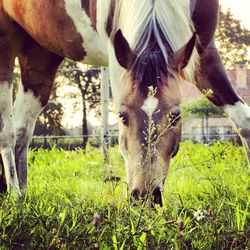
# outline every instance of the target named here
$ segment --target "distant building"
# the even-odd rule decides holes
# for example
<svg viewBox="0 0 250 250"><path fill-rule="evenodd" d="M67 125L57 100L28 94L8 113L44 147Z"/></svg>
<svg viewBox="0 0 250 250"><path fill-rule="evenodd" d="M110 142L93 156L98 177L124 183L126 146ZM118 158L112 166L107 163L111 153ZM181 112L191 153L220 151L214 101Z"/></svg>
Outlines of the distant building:
<svg viewBox="0 0 250 250"><path fill-rule="evenodd" d="M232 125L228 119L224 117L219 117L214 116L209 118L208 126L204 126L202 118L193 117L187 120L183 120L183 130L182 130L184 138L190 139L201 142L204 134L209 136L210 140L214 139L225 140L230 139L234 133ZM246 64L236 64L234 69L227 71L228 76L237 92L242 98L246 103L250 104L250 70ZM191 102L195 100L201 96L200 91L194 86L188 82L184 82L181 87L182 96L182 100L184 103Z"/></svg>
<svg viewBox="0 0 250 250"><path fill-rule="evenodd" d="M203 141L203 135L209 135L209 140L217 139L222 141L231 139L235 134L232 125L229 120L225 117L217 116L212 116L214 117L209 117L208 126L207 128L205 124L202 125L202 118L191 117L188 119L183 121L183 130L182 128L183 138L186 139L201 142ZM234 69L226 71L234 87L241 97L250 105L250 69L248 69L248 65L237 64ZM187 103L196 100L201 96L201 93L195 86L188 82L183 82L181 87L182 99L183 103ZM109 124L109 132L111 138L118 138L118 121ZM205 123L204 119L203 122Z"/></svg>
<svg viewBox="0 0 250 250"><path fill-rule="evenodd" d="M249 69L247 64L236 64L235 69L231 70L228 70L227 73L231 81L239 95L243 98L243 100L249 104L250 104L250 69Z"/></svg>

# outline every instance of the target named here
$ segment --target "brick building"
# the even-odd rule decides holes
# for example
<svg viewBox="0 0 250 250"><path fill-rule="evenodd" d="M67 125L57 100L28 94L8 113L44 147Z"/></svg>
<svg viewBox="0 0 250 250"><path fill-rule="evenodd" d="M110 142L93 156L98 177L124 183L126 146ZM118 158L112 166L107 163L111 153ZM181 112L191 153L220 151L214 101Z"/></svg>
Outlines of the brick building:
<svg viewBox="0 0 250 250"><path fill-rule="evenodd" d="M232 125L228 119L224 117L215 116L213 117L209 117L207 126L204 123L204 119L201 118L191 117L183 120L183 136L197 141L202 141L204 134L208 135L209 139L215 139L226 140L231 137L234 133ZM226 71L234 87L244 101L250 104L250 70L247 65L243 64L237 64L234 69ZM191 102L200 97L201 93L191 84L187 82L184 82L181 87L182 97L183 103Z"/></svg>

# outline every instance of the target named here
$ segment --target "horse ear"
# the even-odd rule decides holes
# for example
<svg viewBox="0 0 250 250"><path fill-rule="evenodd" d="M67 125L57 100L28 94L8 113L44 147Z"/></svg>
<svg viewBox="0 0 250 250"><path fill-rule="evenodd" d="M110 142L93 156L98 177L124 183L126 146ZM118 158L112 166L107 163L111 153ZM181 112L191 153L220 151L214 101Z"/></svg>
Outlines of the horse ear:
<svg viewBox="0 0 250 250"><path fill-rule="evenodd" d="M196 43L196 33L194 33L192 37L186 45L174 53L171 58L171 64L172 66L175 70L179 71L185 68L187 65L190 59L194 48Z"/></svg>
<svg viewBox="0 0 250 250"><path fill-rule="evenodd" d="M131 49L127 41L123 35L121 30L118 30L115 35L114 38L114 44L115 54L118 61L120 65L126 69L130 69L130 68L134 61L136 56L135 55L135 54Z"/></svg>

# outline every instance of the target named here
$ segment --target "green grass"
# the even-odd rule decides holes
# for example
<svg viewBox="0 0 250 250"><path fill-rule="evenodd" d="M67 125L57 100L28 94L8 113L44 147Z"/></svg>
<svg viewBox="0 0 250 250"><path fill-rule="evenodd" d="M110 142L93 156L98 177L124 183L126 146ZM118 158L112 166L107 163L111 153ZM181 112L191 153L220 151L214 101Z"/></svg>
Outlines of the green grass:
<svg viewBox="0 0 250 250"><path fill-rule="evenodd" d="M250 249L250 193L249 172L245 156L242 148L228 144L218 144L208 147L193 144L183 143L178 154L172 161L165 187L163 208L158 207L154 209L146 205L132 203L127 193L127 189L124 163L117 148L110 148L110 164L103 164L101 150L89 147L85 154L80 150L72 152L58 150L54 148L50 151L42 150L29 152L29 190L15 201L10 197L0 196L0 249L131 249ZM109 176L119 176L122 180L118 183L104 181Z"/></svg>

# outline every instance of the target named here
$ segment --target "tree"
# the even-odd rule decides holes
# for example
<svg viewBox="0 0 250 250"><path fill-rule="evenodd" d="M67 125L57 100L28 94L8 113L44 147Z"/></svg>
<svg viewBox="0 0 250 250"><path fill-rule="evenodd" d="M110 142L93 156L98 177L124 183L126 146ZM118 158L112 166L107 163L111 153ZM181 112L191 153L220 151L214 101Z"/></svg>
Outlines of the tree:
<svg viewBox="0 0 250 250"><path fill-rule="evenodd" d="M63 135L64 133L61 122L62 122L62 118L64 113L63 110L62 104L58 102L54 101L50 101L45 107L42 112L38 118L34 134L39 135Z"/></svg>
<svg viewBox="0 0 250 250"><path fill-rule="evenodd" d="M216 43L218 44L218 48L223 62L226 68L231 68L237 63L249 63L248 53L248 49L250 44L250 31L242 26L241 22L233 17L232 11L228 10L225 13L221 11L220 12L219 24L217 30L215 38Z"/></svg>
<svg viewBox="0 0 250 250"><path fill-rule="evenodd" d="M78 91L77 93L72 91L65 94L65 97L74 98L76 101L75 105L77 106L79 98L81 100L82 110L82 134L86 136L83 137L83 148L85 148L88 139L86 135L88 135L88 127L87 114L92 108L97 110L100 102L100 69L80 64L76 62L68 61L70 60L65 60L63 64L61 65L60 70L60 75L63 76L64 80L68 82L72 86L77 87ZM58 86L60 86L60 81Z"/></svg>
<svg viewBox="0 0 250 250"><path fill-rule="evenodd" d="M222 116L223 114L222 110L221 110L213 104L205 97L201 97L201 98L190 103L187 103L182 106L182 109L183 117L186 118L191 114L197 117L203 118L202 119L202 137L204 138L204 142L206 142L205 131L205 126L206 128L206 133L208 136L208 120L210 116L219 115L217 116Z"/></svg>

